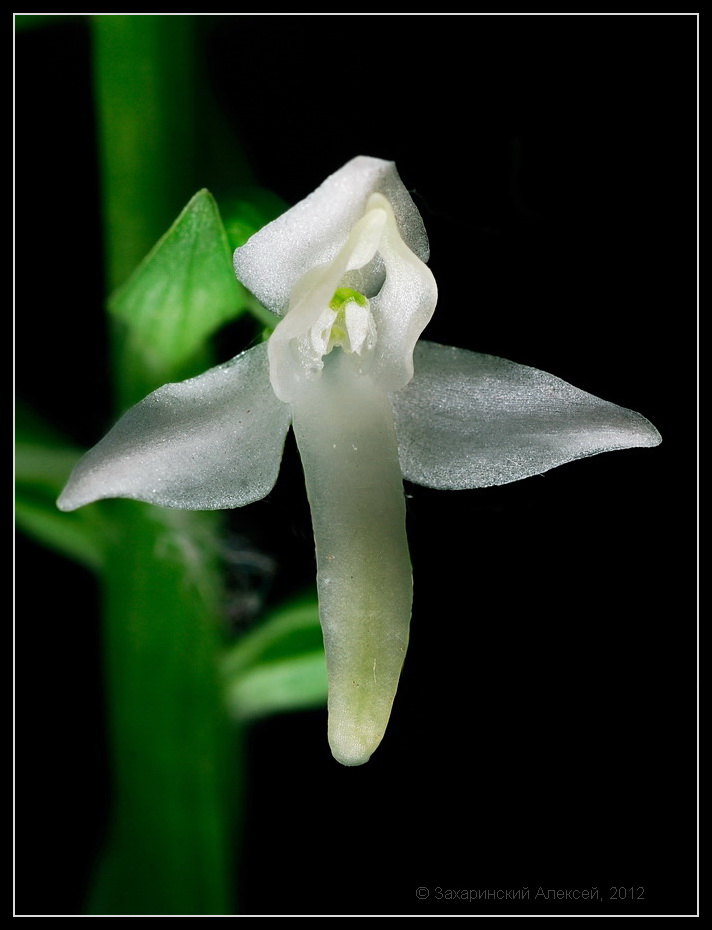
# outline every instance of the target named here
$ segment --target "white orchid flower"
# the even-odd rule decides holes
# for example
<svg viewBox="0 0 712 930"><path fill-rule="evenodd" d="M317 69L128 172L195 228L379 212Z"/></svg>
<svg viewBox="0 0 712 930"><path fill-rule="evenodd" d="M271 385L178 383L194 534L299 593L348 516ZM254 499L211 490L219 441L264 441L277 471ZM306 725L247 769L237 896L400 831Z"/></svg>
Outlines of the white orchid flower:
<svg viewBox="0 0 712 930"><path fill-rule="evenodd" d="M427 262L428 244L422 221L392 162L358 156L325 181L314 193L256 234L234 254L236 276L281 320L268 341L193 379L161 388L131 409L78 464L57 504L68 511L102 498L125 497L173 508L210 509L239 507L263 498L275 484L287 430L292 424L302 459L316 542L318 590L329 680L329 739L334 756L345 765L364 764L381 741L389 717L407 647L412 598L412 578L405 528L403 479L440 489L476 488L516 481L575 459L605 451L658 444L661 436L643 416L587 394L548 374L498 358L417 340L436 307L437 289Z"/></svg>

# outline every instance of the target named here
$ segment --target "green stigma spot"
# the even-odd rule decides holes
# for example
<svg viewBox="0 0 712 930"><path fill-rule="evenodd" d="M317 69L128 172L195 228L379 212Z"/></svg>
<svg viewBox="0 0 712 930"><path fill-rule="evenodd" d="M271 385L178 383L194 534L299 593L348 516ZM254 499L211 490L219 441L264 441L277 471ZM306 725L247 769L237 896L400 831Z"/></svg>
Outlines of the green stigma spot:
<svg viewBox="0 0 712 930"><path fill-rule="evenodd" d="M353 302L364 308L368 308L369 302L367 298L359 292L352 288L343 285L336 290L330 302L329 307L338 313L343 310L346 304Z"/></svg>

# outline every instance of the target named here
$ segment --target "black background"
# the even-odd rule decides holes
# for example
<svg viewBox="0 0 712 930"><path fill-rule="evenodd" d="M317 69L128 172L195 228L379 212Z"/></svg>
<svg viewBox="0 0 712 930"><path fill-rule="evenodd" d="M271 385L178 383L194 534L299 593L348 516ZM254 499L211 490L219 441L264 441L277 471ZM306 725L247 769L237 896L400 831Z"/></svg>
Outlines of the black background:
<svg viewBox="0 0 712 930"><path fill-rule="evenodd" d="M287 715L256 724L249 734L248 802L239 885L241 911L256 914L690 914L695 912L696 16L275 15L202 17L201 62L210 85L262 184L295 203L356 153L394 159L425 220L441 300L424 337L533 365L648 417L664 436L661 447L597 456L503 488L453 493L406 487L415 597L410 649L387 737L367 766L347 770L330 759L324 711ZM17 44L17 392L79 443L96 442L111 419L102 326L101 228L86 22L57 23L20 35ZM90 575L20 538L17 550L18 913L77 913L104 827L109 793L99 658L98 595ZM267 597L271 601L314 580L309 518L297 456L289 445L278 485L270 498L233 515L234 531L276 561L279 582ZM526 888L530 899L447 900L447 890ZM540 889L599 889L599 902L536 898ZM633 889L636 900L610 901L611 886ZM225 358L242 349L237 326Z"/></svg>

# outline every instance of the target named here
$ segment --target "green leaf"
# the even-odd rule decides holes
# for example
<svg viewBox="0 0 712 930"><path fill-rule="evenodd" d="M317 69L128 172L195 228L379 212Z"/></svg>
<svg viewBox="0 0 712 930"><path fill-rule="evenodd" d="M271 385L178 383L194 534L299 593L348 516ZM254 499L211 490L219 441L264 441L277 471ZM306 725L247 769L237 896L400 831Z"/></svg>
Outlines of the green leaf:
<svg viewBox="0 0 712 930"><path fill-rule="evenodd" d="M243 721L253 720L270 714L322 706L326 703L327 687L327 677L324 651L302 655L259 666L243 675L230 688L228 694L229 707L233 715Z"/></svg>
<svg viewBox="0 0 712 930"><path fill-rule="evenodd" d="M128 326L130 343L141 353L148 369L176 369L200 351L208 337L224 324L240 315L245 308L246 292L235 278L229 245L215 200L207 190L201 190L191 200L171 227L128 280L110 299L109 308L112 314Z"/></svg>
<svg viewBox="0 0 712 930"><path fill-rule="evenodd" d="M290 206L275 193L267 189L254 185L239 187L230 197L220 198L220 206L229 243L232 250L241 246L255 233L287 210Z"/></svg>
<svg viewBox="0 0 712 930"><path fill-rule="evenodd" d="M47 499L38 498L33 500L31 496L18 491L15 506L16 525L25 533L40 543L81 564L93 571L99 571L103 565L103 553L101 543L101 531L98 522L85 511L68 514L63 514L56 509L56 494Z"/></svg>
<svg viewBox="0 0 712 930"><path fill-rule="evenodd" d="M223 663L228 705L233 717L242 721L251 720L274 713L325 705L327 693L327 676L316 594L310 594L278 609L269 616L264 623L241 639L227 654Z"/></svg>
<svg viewBox="0 0 712 930"><path fill-rule="evenodd" d="M81 455L81 451L69 446L45 424L29 412L18 408L16 434L15 469L16 491L15 515L17 527L37 541L95 571L101 568L103 560L102 538L106 535L106 526L102 523L100 514L93 508L64 515L57 510L56 501L72 469Z"/></svg>
<svg viewBox="0 0 712 930"><path fill-rule="evenodd" d="M18 436L15 455L15 468L16 482L28 485L36 485L60 493L72 469L82 454L80 450L68 446L36 441L26 440Z"/></svg>

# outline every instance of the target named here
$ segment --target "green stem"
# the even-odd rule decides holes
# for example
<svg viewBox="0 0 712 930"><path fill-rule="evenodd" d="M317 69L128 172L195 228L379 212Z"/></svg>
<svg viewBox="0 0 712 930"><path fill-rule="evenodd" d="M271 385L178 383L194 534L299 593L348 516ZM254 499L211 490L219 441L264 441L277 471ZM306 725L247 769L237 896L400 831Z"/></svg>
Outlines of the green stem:
<svg viewBox="0 0 712 930"><path fill-rule="evenodd" d="M218 675L221 581L217 566L219 518L214 514L174 512L123 501L110 504L114 534L107 546L105 593L107 682L114 770L114 812L107 847L90 904L91 912L112 915L231 914L231 835L235 800L234 759ZM193 174L196 118L191 17L122 14L93 17L96 96L102 167L108 285L113 288L122 282L156 242L197 187ZM148 384L139 348L120 338L114 348L116 401L121 409L159 384ZM173 380L169 368L150 377Z"/></svg>
<svg viewBox="0 0 712 930"><path fill-rule="evenodd" d="M192 16L110 14L92 16L94 75L102 185L106 276L110 293L123 284L173 222L200 184L196 180L196 142L198 131L195 55ZM194 370L174 372L169 368L162 372L148 364L141 348L120 322L112 320L112 343L115 401L120 413L164 383L197 374L211 363L206 354L194 360Z"/></svg>
<svg viewBox="0 0 712 930"><path fill-rule="evenodd" d="M109 547L105 585L107 669L114 765L114 823L107 852L90 906L94 914L228 914L232 912L230 851L234 790L231 745L217 665L221 637L219 603L220 582L214 549L217 515L166 510L127 501L111 502L114 520L121 530Z"/></svg>
<svg viewBox="0 0 712 930"><path fill-rule="evenodd" d="M187 16L112 14L93 16L94 78L102 171L107 279L111 291L121 284L155 244L196 190L194 175L196 146L195 81L192 18Z"/></svg>

